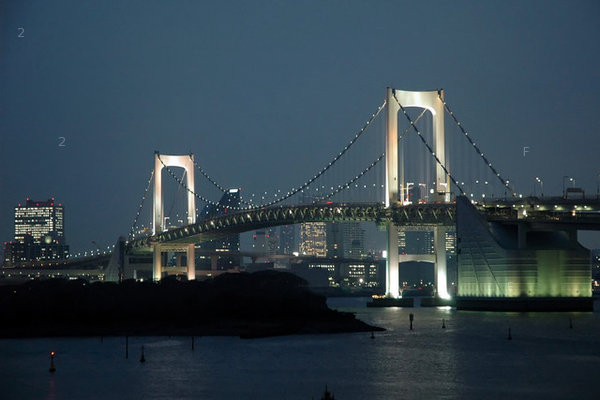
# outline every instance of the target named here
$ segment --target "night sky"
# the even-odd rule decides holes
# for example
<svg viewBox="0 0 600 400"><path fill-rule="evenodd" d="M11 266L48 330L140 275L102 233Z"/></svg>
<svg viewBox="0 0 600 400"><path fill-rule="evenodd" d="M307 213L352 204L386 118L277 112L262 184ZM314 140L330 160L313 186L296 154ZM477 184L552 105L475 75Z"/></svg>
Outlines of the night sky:
<svg viewBox="0 0 600 400"><path fill-rule="evenodd" d="M218 1L0 1L0 240L12 240L14 207L28 197L40 200L54 197L66 207L66 238L74 252L113 244L119 236L128 233L152 167L154 150L172 154L193 152L199 164L225 186L242 187L245 193L296 187L326 164L348 141L383 101L386 86L408 90L445 89L446 99L496 166L524 195L530 192L536 175L543 177L546 194L561 195L563 176L572 176L588 195L596 195L600 169L598 158L600 147L600 3L596 1ZM597 234L585 244L600 248ZM523 158L523 146L529 146L529 153Z"/></svg>

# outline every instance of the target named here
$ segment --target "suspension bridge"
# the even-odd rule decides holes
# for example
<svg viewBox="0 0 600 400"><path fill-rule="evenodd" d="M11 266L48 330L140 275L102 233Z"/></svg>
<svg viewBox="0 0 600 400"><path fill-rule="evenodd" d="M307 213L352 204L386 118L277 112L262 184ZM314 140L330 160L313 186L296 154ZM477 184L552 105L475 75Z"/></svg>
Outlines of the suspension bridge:
<svg viewBox="0 0 600 400"><path fill-rule="evenodd" d="M233 234L278 226L319 222L373 222L386 233L385 295L392 299L400 297L399 273L402 262L414 260L433 262L437 297L449 298L445 234L453 229L456 233L458 298L516 299L521 298L591 298L590 252L577 242L577 230L600 230L600 195L589 199L581 189L564 187L568 177L563 177L563 196L522 197L492 163L445 101L443 91L405 91L388 88L384 100L366 122L334 157L302 183L286 190L244 194L220 184L199 165L192 154L178 155L154 154L154 164L127 239L119 239L112 252L91 252L80 257L24 264L18 273L40 274L40 268L59 273L83 268L84 273L118 279L131 278L124 272L138 261L146 264L151 256L153 280L160 280L166 272L185 273L190 280L196 277L195 256L199 254L198 244L227 237ZM399 254L399 233L412 229L428 230L433 233L433 254ZM163 265L166 252L178 254L176 269ZM175 215L176 196L186 195L186 207ZM169 207L163 193L169 186L175 194ZM149 211L146 200L152 196L151 221L143 222ZM234 192L236 201L222 201ZM543 193L543 180L535 178ZM109 267L98 269L100 260ZM445 127L445 118L451 121L450 127ZM196 203L204 204L204 209L197 208ZM163 181L163 170L169 179ZM195 172L202 178L195 181ZM184 169L179 175L176 168Z"/></svg>
<svg viewBox="0 0 600 400"><path fill-rule="evenodd" d="M228 192L196 162L193 155L167 155L155 152L153 169L124 249L131 254L145 248L153 251L153 279L160 280L163 273L162 252L182 252L187 254L187 279L195 279L194 251L197 243L267 227L314 222L374 222L387 230L386 295L392 298L400 297L398 239L399 231L408 226L427 226L434 232L434 255L426 259L434 261L437 296L448 298L445 234L447 227L457 227L459 263L459 286L465 296L589 296L589 253L577 243L577 229L600 229L600 202L596 199L558 197L554 198L522 198L486 156L444 99L444 91L405 91L388 88L383 102L341 151L305 182L286 191L277 190L270 199L268 194L251 194L231 205L211 200L209 190L220 196ZM163 196L163 169L187 196L187 210L179 225L167 227ZM153 184L152 226L144 236L136 234L145 199ZM198 220L196 200L217 211ZM455 133L451 138L445 133L445 115L453 122ZM194 171L199 171L204 187L196 186ZM555 288L565 282L569 287L564 290ZM183 168L181 177L172 168ZM428 111L431 119L424 118Z"/></svg>

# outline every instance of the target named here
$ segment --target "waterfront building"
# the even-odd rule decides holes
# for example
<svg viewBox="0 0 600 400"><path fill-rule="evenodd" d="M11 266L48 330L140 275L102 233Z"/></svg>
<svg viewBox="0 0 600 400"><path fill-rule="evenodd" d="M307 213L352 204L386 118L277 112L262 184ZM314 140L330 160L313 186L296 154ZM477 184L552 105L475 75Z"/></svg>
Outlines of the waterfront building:
<svg viewBox="0 0 600 400"><path fill-rule="evenodd" d="M365 287L379 287L379 271L378 264L374 262L355 262L346 264L343 267L342 275L346 278L350 286Z"/></svg>
<svg viewBox="0 0 600 400"><path fill-rule="evenodd" d="M295 273L303 268L307 269L308 274L312 273L321 274L326 273L328 284L326 285L330 287L353 288L369 288L373 289L380 288L385 288L385 260L356 260L336 258L336 259L326 258L324 259L305 260L292 266L292 272ZM304 278L308 277L300 275Z"/></svg>

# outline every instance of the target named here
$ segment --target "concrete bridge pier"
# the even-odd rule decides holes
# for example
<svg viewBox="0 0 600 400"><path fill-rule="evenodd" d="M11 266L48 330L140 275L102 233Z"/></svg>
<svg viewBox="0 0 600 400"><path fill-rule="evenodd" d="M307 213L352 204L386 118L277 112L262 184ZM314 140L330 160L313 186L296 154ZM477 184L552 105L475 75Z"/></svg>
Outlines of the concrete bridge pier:
<svg viewBox="0 0 600 400"><path fill-rule="evenodd" d="M153 245L153 280L157 281L161 280L163 271L162 258L162 252L180 252L186 254L186 266L181 266L183 257L180 255L177 256L177 265L175 271L178 272L185 272L189 281L196 279L195 272L195 246L193 243L187 244L165 244L157 243Z"/></svg>
<svg viewBox="0 0 600 400"><path fill-rule="evenodd" d="M434 277L437 296L444 299L450 298L447 288L447 268L445 227L436 225L433 229L434 233L434 254L408 254L400 256L398 250L399 243L398 238L398 227L394 224L390 222L388 226L387 249L388 253L386 269L387 274L386 279L386 296L392 298L400 298L399 275L399 262L415 261L434 262Z"/></svg>

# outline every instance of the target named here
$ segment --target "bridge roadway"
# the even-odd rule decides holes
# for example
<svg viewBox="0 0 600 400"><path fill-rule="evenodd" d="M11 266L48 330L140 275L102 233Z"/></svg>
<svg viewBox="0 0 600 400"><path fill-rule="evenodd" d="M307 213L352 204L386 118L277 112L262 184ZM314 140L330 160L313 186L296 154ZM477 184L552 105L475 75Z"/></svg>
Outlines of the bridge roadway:
<svg viewBox="0 0 600 400"><path fill-rule="evenodd" d="M568 199L561 197L527 197L519 200L494 199L478 203L477 208L484 214L489 222L497 222L505 224L527 223L533 230L542 230L546 229L559 230L567 230L571 229L582 230L600 230L600 197L584 199Z"/></svg>
<svg viewBox="0 0 600 400"><path fill-rule="evenodd" d="M147 247L157 242L162 243L195 243L211 240L233 234L269 227L311 222L348 222L353 221L374 222L380 224L384 224L391 221L398 225L453 225L455 218L455 208L453 204L422 204L386 209L382 203L330 203L329 204L293 205L231 212L190 225L174 229L151 236L132 240L129 244L129 248Z"/></svg>
<svg viewBox="0 0 600 400"><path fill-rule="evenodd" d="M193 224L177 228L151 236L135 239L128 243L129 249L151 246L155 243L197 243L211 240L233 234L255 230L267 227L312 222L348 222L352 221L373 222L384 225L391 221L398 226L453 226L456 222L456 213L455 202L450 203L429 203L404 205L398 204L387 209L381 203L336 203L280 206L231 212ZM493 199L477 203L478 208L490 222L513 223L526 223L541 227L600 230L600 199L567 199L555 197L542 198L528 197L514 200Z"/></svg>

